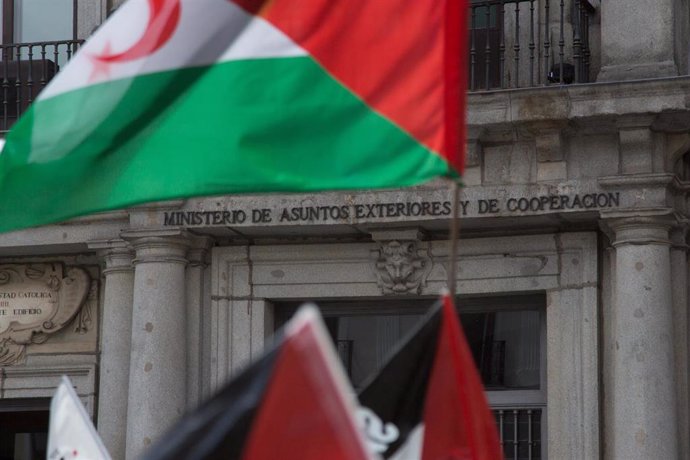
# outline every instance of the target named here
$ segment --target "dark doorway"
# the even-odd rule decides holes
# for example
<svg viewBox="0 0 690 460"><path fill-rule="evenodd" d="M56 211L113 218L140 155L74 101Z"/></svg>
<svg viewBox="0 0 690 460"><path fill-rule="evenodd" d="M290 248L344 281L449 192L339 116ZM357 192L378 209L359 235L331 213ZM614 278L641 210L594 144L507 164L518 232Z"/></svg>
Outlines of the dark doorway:
<svg viewBox="0 0 690 460"><path fill-rule="evenodd" d="M37 460L46 458L48 425L49 421L49 409L50 399L16 399L0 400L0 460Z"/></svg>

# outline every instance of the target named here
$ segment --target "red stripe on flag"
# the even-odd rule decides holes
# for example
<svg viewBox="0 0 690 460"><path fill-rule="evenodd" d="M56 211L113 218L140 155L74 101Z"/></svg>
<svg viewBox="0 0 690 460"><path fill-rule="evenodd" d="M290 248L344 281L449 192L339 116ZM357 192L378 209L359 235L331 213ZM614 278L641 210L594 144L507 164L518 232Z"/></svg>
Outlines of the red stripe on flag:
<svg viewBox="0 0 690 460"><path fill-rule="evenodd" d="M340 0L232 0L248 11L264 17L304 48L332 75L377 111L388 118L430 149L440 154L461 174L464 162L459 148L463 142L462 122L466 84L466 69L463 63L467 49L467 0Z"/></svg>
<svg viewBox="0 0 690 460"><path fill-rule="evenodd" d="M440 332L433 366L427 391L423 417L424 423L424 434L422 460L499 460L503 458L494 421L485 397L482 384L478 374L468 345L459 323L452 299L447 294L444 299Z"/></svg>
<svg viewBox="0 0 690 460"><path fill-rule="evenodd" d="M279 352L272 375L242 455L242 460L363 460L369 458L364 443L352 417L351 408L346 404L328 358L325 354L313 324L306 323L293 333L288 334Z"/></svg>
<svg viewBox="0 0 690 460"><path fill-rule="evenodd" d="M467 54L469 37L469 31L467 27L469 7L466 0L447 0L445 11L445 53L444 57L445 97L446 149L445 154L449 162L460 173L464 172L466 143L466 93L468 85L468 58Z"/></svg>

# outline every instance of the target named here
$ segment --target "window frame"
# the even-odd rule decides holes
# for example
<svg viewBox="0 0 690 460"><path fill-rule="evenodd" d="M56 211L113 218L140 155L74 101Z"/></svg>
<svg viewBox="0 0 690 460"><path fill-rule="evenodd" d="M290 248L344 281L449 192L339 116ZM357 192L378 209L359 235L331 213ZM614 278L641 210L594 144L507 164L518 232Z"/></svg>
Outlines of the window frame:
<svg viewBox="0 0 690 460"><path fill-rule="evenodd" d="M15 14L18 7L17 0L0 0L2 3L1 7L2 9L2 41L0 44L7 45L18 43L18 42L15 38L15 21L16 19ZM72 36L69 40L78 40L78 0L72 0Z"/></svg>
<svg viewBox="0 0 690 460"><path fill-rule="evenodd" d="M484 388L484 393L492 411L533 409L540 411L539 432L539 458L548 459L547 381L547 329L546 313L547 297L545 292L520 291L513 294L499 293L476 296L456 296L455 301L459 313L483 313L517 311L539 311L539 389L492 390ZM343 316L354 316L390 314L426 314L431 305L436 301L437 297L410 296L402 298L307 299L296 301L272 302L274 314L274 330L280 329L303 303L314 303L320 308L324 317Z"/></svg>
<svg viewBox="0 0 690 460"><path fill-rule="evenodd" d="M488 401L492 409L531 407L545 409L547 401L546 346L546 298L544 293L519 292L514 295L501 294L480 296L456 296L457 309L461 313L481 313L507 311L523 311L527 310L538 311L540 323L539 352L539 389L509 390L484 390ZM392 314L425 314L436 299L432 297L409 297L397 299L345 299L341 300L325 299L307 299L298 301L280 302L275 303L275 331L280 328L302 304L309 302L318 305L325 317L340 316L354 316Z"/></svg>

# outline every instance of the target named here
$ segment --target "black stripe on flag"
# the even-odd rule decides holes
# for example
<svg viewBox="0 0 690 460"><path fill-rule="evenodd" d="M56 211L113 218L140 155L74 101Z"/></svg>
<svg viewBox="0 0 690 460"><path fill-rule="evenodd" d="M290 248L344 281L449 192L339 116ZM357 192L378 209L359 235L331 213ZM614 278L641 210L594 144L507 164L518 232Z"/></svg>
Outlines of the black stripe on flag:
<svg viewBox="0 0 690 460"><path fill-rule="evenodd" d="M381 454L388 459L405 444L412 431L422 423L424 405L429 377L433 365L441 317L441 301L437 301L431 308L429 313L420 322L406 337L397 349L393 350L387 362L377 374L363 387L358 396L361 405L373 411L383 423L392 423L399 429L399 437ZM367 437L372 441L376 441L376 433L367 428Z"/></svg>
<svg viewBox="0 0 690 460"><path fill-rule="evenodd" d="M458 318L458 313L449 294L444 294L440 303L434 306L419 328L407 338L382 369L360 393L360 425L368 439L370 446L386 458L433 460L501 460L503 456L494 420L487 402L481 380Z"/></svg>

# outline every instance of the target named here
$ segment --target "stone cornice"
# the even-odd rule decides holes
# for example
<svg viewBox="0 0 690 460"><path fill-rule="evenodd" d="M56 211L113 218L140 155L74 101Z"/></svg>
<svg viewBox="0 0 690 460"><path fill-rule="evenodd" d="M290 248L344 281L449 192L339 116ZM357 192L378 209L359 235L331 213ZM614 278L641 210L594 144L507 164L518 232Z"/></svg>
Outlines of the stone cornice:
<svg viewBox="0 0 690 460"><path fill-rule="evenodd" d="M600 211L600 214L603 219L625 219L630 218L653 219L668 219L674 222L679 222L679 217L672 208L660 208L640 208L624 209L604 210Z"/></svg>
<svg viewBox="0 0 690 460"><path fill-rule="evenodd" d="M87 242L87 247L90 249L100 251L105 251L121 249L129 249L129 244L125 241L121 239L110 239L108 240L94 240Z"/></svg>
<svg viewBox="0 0 690 460"><path fill-rule="evenodd" d="M147 203L139 205L129 208L132 212L153 210L157 211L161 210L176 209L184 205L186 200L170 200L166 201L159 201Z"/></svg>
<svg viewBox="0 0 690 460"><path fill-rule="evenodd" d="M663 173L651 173L648 174L621 175L600 177L597 182L603 187L618 188L647 186L664 186L680 184L675 174Z"/></svg>
<svg viewBox="0 0 690 460"><path fill-rule="evenodd" d="M522 125L544 123L566 120L585 123L589 120L597 120L597 129L604 127L600 121L605 119L610 121L609 129L617 129L616 122L623 116L651 116L648 121L656 130L665 131L665 123L655 123L656 119L655 115L674 112L681 113L689 113L686 102L690 97L690 76L619 82L596 83L562 86L547 86L543 87L472 93L468 94L468 126L473 127L481 126ZM671 132L677 132L679 127L672 127Z"/></svg>
<svg viewBox="0 0 690 460"><path fill-rule="evenodd" d="M660 205L664 196L667 203L674 203L673 211L678 217L679 222L686 219L681 216L686 213L684 196L690 191L690 182L680 180L677 174L663 173L652 173L648 174L636 174L601 177L597 181L604 190L620 191L622 193L635 193L641 196L656 191ZM666 213L670 209L661 206L657 208L640 206L639 208L634 208L631 212L640 213ZM623 208L618 210L602 210L602 215L618 212L627 213L627 209Z"/></svg>
<svg viewBox="0 0 690 460"><path fill-rule="evenodd" d="M63 223L66 224L73 224L75 225L92 223L99 222L111 222L122 221L127 222L129 219L129 211L125 208L124 210L120 210L96 213L74 218Z"/></svg>
<svg viewBox="0 0 690 460"><path fill-rule="evenodd" d="M388 228L381 228L373 227L369 229L373 241L380 241L403 240L411 241L414 240L421 241L425 239L425 232L422 228L416 227Z"/></svg>
<svg viewBox="0 0 690 460"><path fill-rule="evenodd" d="M172 227L164 228L159 227L155 228L150 228L129 230L122 232L121 236L125 241L134 242L140 239L147 238L180 238L186 240L189 238L189 233L184 229L177 227Z"/></svg>

